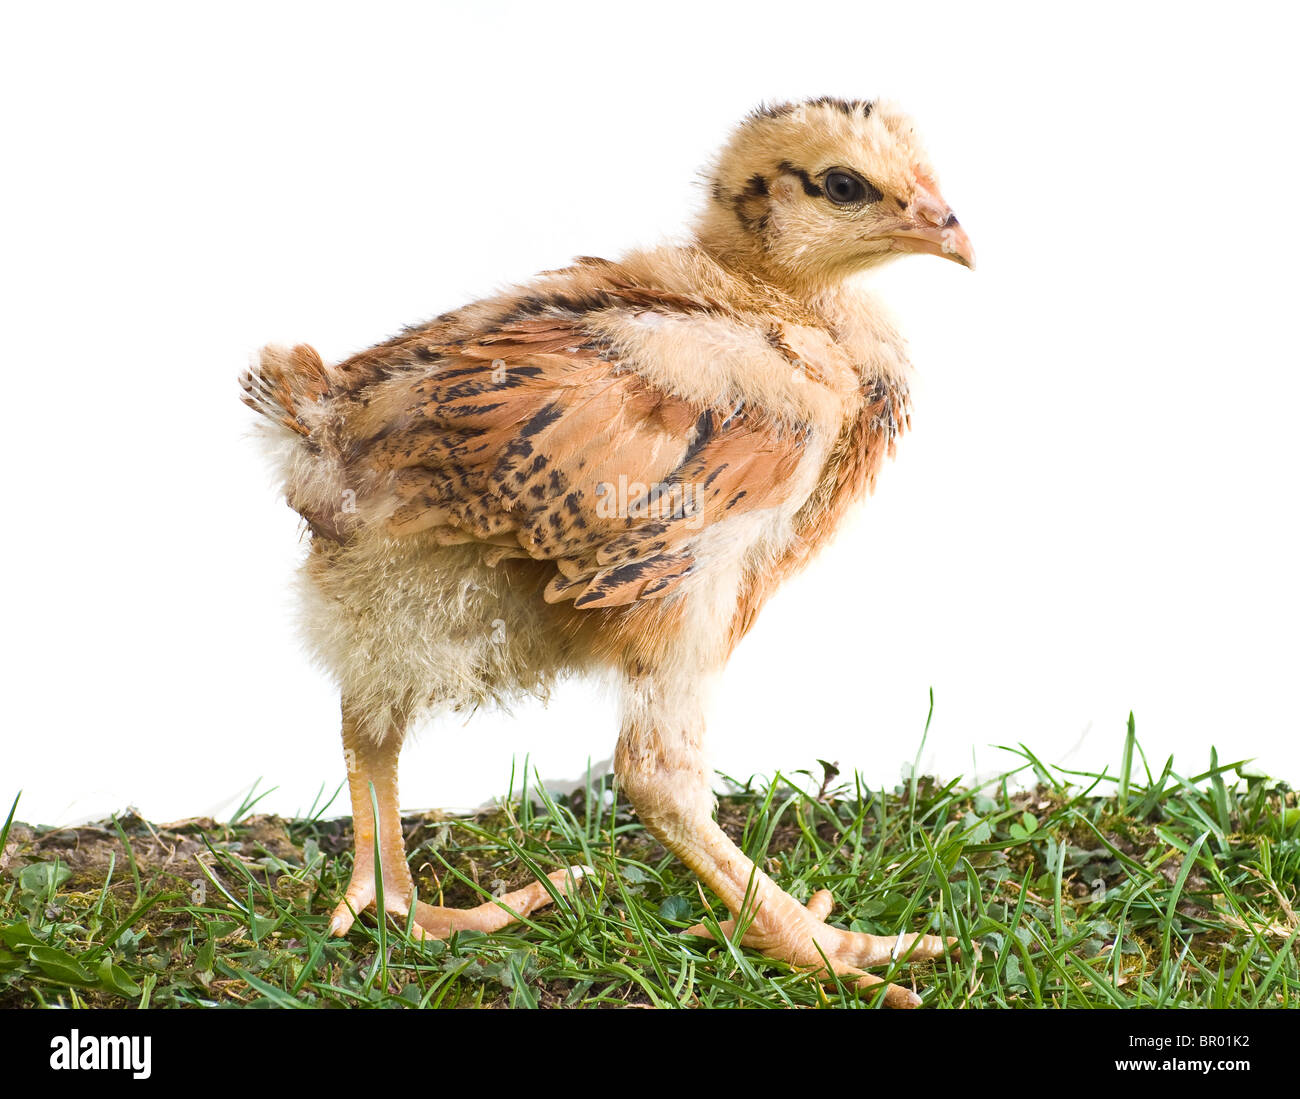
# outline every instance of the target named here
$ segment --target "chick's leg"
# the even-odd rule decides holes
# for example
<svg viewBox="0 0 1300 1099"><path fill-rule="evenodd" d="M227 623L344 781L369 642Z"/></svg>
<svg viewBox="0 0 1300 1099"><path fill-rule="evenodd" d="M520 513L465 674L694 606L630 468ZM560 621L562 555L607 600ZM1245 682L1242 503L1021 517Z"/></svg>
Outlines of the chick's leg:
<svg viewBox="0 0 1300 1099"><path fill-rule="evenodd" d="M741 942L795 966L826 973L827 961L833 973L853 978L863 987L883 985L886 1005L912 1008L921 1002L913 992L863 971L863 967L884 964L901 955L921 960L941 955L956 942L929 935L874 936L835 928L824 921L832 906L829 892L820 890L805 907L781 889L745 856L713 820L713 798L702 751L703 719L696 700L647 676L629 680L616 759L616 772L646 828L685 863L720 897L733 916L753 916ZM725 934L734 931L735 920L721 924ZM707 936L701 926L690 931Z"/></svg>
<svg viewBox="0 0 1300 1099"><path fill-rule="evenodd" d="M373 722L368 722L345 702L343 708L342 733L353 817L354 843L354 864L349 886L331 916L330 935L345 936L358 913L376 904L377 897L375 854L377 830L385 909L402 917L407 913L415 887L406 861L398 798L398 761L404 730L398 721L386 720L376 735ZM372 806L370 787L373 782L378 819Z"/></svg>
<svg viewBox="0 0 1300 1099"><path fill-rule="evenodd" d="M349 886L331 918L330 934L342 937L351 927L357 914L376 903L378 890L375 858L377 826L385 910L404 919L410 911L415 887L406 859L398 799L398 759L404 732L398 722L389 722L379 737L345 704L343 714L343 741L354 820L354 866ZM540 881L473 908L461 909L433 906L416 901L414 933L419 937L444 938L456 930L495 931L551 902L552 894ZM584 867L571 867L547 875L555 890L562 895L583 875ZM378 821L371 804L370 787L373 782Z"/></svg>

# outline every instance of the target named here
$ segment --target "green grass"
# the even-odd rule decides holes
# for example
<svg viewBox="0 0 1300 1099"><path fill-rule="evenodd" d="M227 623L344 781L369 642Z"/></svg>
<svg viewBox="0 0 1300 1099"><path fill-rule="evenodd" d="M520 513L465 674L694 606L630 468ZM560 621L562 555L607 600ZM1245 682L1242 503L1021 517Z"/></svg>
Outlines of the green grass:
<svg viewBox="0 0 1300 1099"><path fill-rule="evenodd" d="M328 915L346 883L351 860L348 821L249 816L253 796L229 822L195 821L159 828L133 816L79 829L31 829L8 818L0 842L0 1006L659 1006L873 1006L872 996L791 970L746 949L711 944L680 933L693 923L727 918L716 899L652 839L602 777L563 800L516 785L500 809L471 819L406 818L408 847L421 896L432 903L469 904L566 864L586 863L597 871L579 893L500 933L461 933L444 943L418 944L399 921L364 918L344 941L325 938ZM877 972L918 990L930 1007L1251 1007L1300 1005L1300 808L1290 788L1213 759L1200 775L1148 768L1130 724L1119 774L1093 775L1052 768L1021 746L1008 773L974 790L924 777L878 792L833 772L727 786L718 803L722 826L799 900L828 887L837 901L832 923L878 934L929 930L959 937L963 957Z"/></svg>

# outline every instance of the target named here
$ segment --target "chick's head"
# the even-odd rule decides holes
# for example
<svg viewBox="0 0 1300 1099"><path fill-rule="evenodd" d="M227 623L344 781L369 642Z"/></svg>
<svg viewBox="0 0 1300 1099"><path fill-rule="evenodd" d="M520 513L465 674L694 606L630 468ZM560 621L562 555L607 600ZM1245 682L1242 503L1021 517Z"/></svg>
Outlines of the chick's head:
<svg viewBox="0 0 1300 1099"><path fill-rule="evenodd" d="M708 199L697 231L701 244L724 262L749 268L762 278L797 292L815 291L908 251L940 255L971 268L975 258L969 239L938 190L934 172L916 136L912 121L890 103L825 98L758 108L738 127L708 173Z"/></svg>

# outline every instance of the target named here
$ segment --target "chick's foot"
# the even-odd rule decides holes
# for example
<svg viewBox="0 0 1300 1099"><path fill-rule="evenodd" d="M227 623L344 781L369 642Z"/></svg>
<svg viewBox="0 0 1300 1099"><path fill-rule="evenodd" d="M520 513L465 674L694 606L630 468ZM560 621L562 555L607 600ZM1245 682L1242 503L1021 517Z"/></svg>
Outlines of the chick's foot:
<svg viewBox="0 0 1300 1099"><path fill-rule="evenodd" d="M824 922L833 907L832 893L822 889L794 916L788 910L777 915L759 910L741 938L741 944L802 969L812 970L827 977L827 962L833 975L851 978L862 990L875 989L882 984L886 1007L911 1008L920 1006L921 1000L913 991L864 971L863 967L883 965L897 959L924 960L957 953L957 939L931 935L901 934L897 936L877 936L836 928ZM729 940L734 937L736 920L720 921L719 928ZM687 934L709 938L713 935L702 923L688 929Z"/></svg>
<svg viewBox="0 0 1300 1099"><path fill-rule="evenodd" d="M487 932L499 930L553 902L552 891L565 896L588 871L587 867L575 866L555 871L547 876L552 889L538 881L472 908L463 909L431 905L415 900L413 936L423 939L445 939L455 931L472 930ZM355 874L344 897L331 917L330 933L335 936L346 935L358 913L375 904L376 893L373 875L359 881ZM408 880L406 888L385 894L385 911L404 921L410 913L414 891Z"/></svg>

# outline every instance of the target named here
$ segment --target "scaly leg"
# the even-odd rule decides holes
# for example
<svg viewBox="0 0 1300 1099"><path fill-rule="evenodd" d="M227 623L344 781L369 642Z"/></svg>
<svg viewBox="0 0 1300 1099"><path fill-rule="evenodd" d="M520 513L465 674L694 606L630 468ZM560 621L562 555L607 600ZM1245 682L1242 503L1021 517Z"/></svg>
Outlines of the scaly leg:
<svg viewBox="0 0 1300 1099"><path fill-rule="evenodd" d="M351 927L357 914L376 903L375 840L376 821L369 789L373 782L378 812L379 852L386 911L404 919L410 911L415 886L405 856L398 798L398 759L404 731L398 722L390 722L381 736L375 738L361 719L345 704L343 710L343 737L354 823L354 867L344 898L333 911L329 934L342 937ZM540 881L470 909L439 907L416 901L414 933L419 937L442 939L458 930L496 931L550 903L553 896ZM584 867L570 867L547 875L561 896L584 874Z"/></svg>
<svg viewBox="0 0 1300 1099"><path fill-rule="evenodd" d="M389 721L378 737L372 734L360 716L345 703L343 707L342 733L353 817L354 843L354 863L349 886L331 918L330 935L344 936L360 912L374 905L377 898L375 863L375 837L378 824L380 861L386 911L405 917L415 887L405 857L398 798L398 760L404 731L398 723ZM377 822L368 788L373 782L378 814Z"/></svg>
<svg viewBox="0 0 1300 1099"><path fill-rule="evenodd" d="M702 752L703 720L697 700L678 687L644 675L629 679L625 695L624 718L616 755L616 772L646 828L712 888L734 916L753 914L742 943L798 967L817 971L852 977L864 988L886 984L881 978L864 972L863 967L884 964L903 954L915 959L936 958L957 942L930 935L873 936L832 927L824 921L831 908L830 893L820 890L805 907L782 890L740 851L713 820L713 799ZM916 1007L921 1001L913 992L892 983L884 988L885 1004L894 1007ZM734 931L735 920L722 924L724 932ZM699 925L691 933L708 934Z"/></svg>

